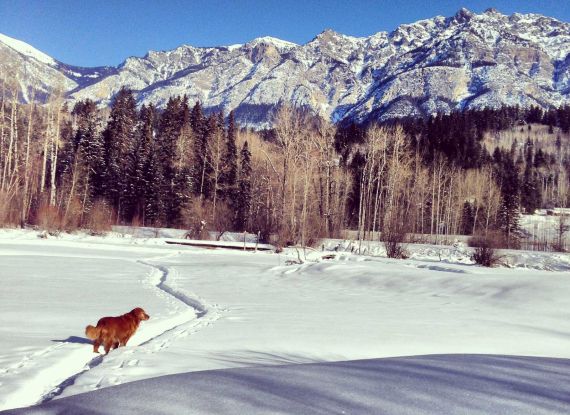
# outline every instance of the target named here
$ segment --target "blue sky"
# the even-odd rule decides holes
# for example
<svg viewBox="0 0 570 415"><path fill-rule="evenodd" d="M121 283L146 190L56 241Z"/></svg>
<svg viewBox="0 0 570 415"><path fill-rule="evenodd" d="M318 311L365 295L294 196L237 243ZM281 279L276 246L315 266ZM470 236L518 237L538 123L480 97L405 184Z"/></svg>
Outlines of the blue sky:
<svg viewBox="0 0 570 415"><path fill-rule="evenodd" d="M183 44L210 46L243 43L256 37L269 35L298 43L305 43L326 28L356 36L365 36L381 31L391 31L400 24L440 15L451 16L462 6L479 13L491 6L506 14L531 12L543 14L570 22L570 0L434 0L430 1L414 0L403 1L393 0L279 0L225 0L158 0L152 1L108 0L0 0L0 33L23 40L57 59L66 63L83 66L117 65L129 56L142 56L149 50L168 50Z"/></svg>

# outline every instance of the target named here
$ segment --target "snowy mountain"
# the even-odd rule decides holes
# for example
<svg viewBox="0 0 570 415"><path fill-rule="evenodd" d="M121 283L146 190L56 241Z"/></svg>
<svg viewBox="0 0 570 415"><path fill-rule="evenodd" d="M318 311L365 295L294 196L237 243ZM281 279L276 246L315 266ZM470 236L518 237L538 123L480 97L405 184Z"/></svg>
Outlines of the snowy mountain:
<svg viewBox="0 0 570 415"><path fill-rule="evenodd" d="M261 37L241 45L213 47L196 47L185 45L169 51L151 51L144 57L131 57L116 68L77 68L57 62L26 44L4 36L0 37L0 71L17 70L22 90L34 84L45 93L61 82L70 100L90 99L107 106L122 85L134 89L138 102L164 106L170 96L187 94L191 101L200 100L207 109L235 110L241 123L259 126L267 125L270 110L282 102L292 103L337 121L347 119L359 121L407 116L418 116L457 109L522 105L558 106L570 102L570 24L537 14L514 14L508 17L491 8L479 15L462 8L452 17L438 17L400 26L391 32L380 32L368 37L357 38L326 30L304 45L300 45L270 37Z"/></svg>
<svg viewBox="0 0 570 415"><path fill-rule="evenodd" d="M0 33L0 85L5 83L7 87L12 89L16 87L20 94L20 101L29 102L34 94L34 100L45 101L48 96L59 91L68 95L75 90L83 88L116 71L115 67L84 68L63 64L28 44L24 42L7 36Z"/></svg>

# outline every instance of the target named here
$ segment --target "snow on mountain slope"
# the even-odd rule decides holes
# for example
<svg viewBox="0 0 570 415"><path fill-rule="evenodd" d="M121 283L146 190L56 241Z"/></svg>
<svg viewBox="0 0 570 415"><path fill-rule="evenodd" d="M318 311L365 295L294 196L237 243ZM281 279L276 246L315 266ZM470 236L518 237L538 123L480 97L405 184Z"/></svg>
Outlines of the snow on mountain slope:
<svg viewBox="0 0 570 415"><path fill-rule="evenodd" d="M77 83L63 74L59 69L56 61L26 44L0 34L0 85L18 93L20 101L29 102L33 95L35 100L45 102L51 94L58 90L67 91L77 88Z"/></svg>
<svg viewBox="0 0 570 415"><path fill-rule="evenodd" d="M244 44L215 47L196 47L184 45L170 51L152 51L143 57L131 57L118 67L95 71L76 79L58 63L58 68L73 82L67 89L70 100L93 99L101 105L109 105L119 89L124 86L133 89L139 104L165 105L170 96L186 94L191 101L200 100L205 108L226 111L235 110L239 122L257 127L269 125L269 112L284 101L337 121L346 119L361 121L408 116L420 116L466 108L499 107L503 105L539 106L557 106L570 102L570 24L537 14L515 14L507 16L492 8L478 15L462 8L453 16L446 18L441 16L401 25L391 32L380 32L367 37L357 38L326 30L305 44L299 45L268 36L258 38ZM29 61L21 61L20 65L28 65Z"/></svg>
<svg viewBox="0 0 570 415"><path fill-rule="evenodd" d="M30 45L22 41L12 38L0 33L0 41L18 52L26 56L31 57L43 63L54 66L57 64L55 60L46 54L36 49Z"/></svg>

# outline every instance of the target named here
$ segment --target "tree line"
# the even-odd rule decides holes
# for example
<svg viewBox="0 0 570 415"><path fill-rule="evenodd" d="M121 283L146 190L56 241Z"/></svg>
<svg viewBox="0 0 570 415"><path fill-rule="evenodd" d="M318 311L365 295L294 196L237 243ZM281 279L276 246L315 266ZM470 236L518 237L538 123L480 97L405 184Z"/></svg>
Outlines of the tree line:
<svg viewBox="0 0 570 415"><path fill-rule="evenodd" d="M344 229L351 228L363 239L396 232L438 235L469 234L499 231L509 240L517 237L520 210L530 212L549 203L568 207L568 179L570 171L568 137L570 107L548 110L508 107L497 110L468 111L381 125L337 125L285 105L275 110L272 131L259 132L238 127L232 113L205 111L199 102L190 104L187 97L171 97L162 110L148 104L138 108L131 90L121 89L109 109L99 109L92 100L79 101L71 107L56 93L46 105L19 104L17 95L4 87L0 104L0 224L11 225L37 224L60 229L88 228L94 230L114 224L185 228L195 233L200 229L259 232L266 240L273 234L279 243L311 244L320 237L339 237ZM530 138L508 147L489 147L489 132L542 123L558 134L553 152L543 149L542 144Z"/></svg>

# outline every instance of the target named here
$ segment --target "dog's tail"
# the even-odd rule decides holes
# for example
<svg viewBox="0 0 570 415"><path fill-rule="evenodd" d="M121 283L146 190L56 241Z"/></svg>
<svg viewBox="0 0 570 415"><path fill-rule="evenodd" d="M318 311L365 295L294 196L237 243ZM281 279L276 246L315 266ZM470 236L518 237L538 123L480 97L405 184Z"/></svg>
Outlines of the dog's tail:
<svg viewBox="0 0 570 415"><path fill-rule="evenodd" d="M92 326L93 325L88 325L85 330L85 332L86 336L92 340L94 340L98 338L101 330L101 328Z"/></svg>

